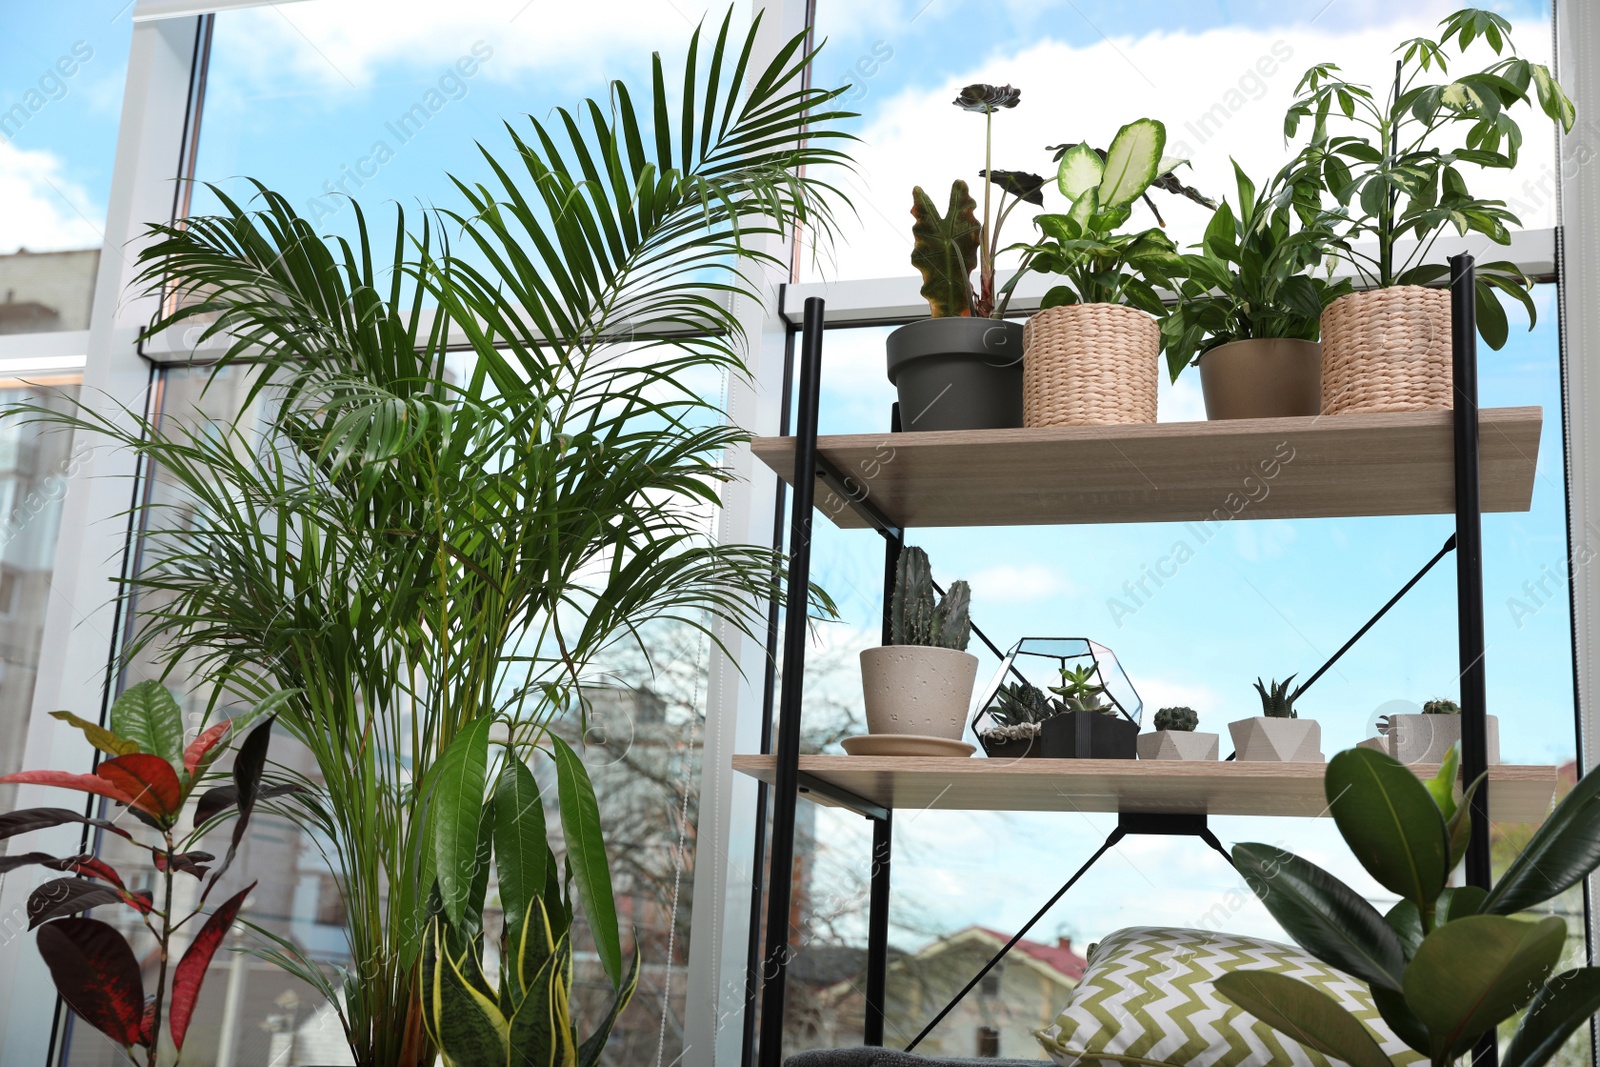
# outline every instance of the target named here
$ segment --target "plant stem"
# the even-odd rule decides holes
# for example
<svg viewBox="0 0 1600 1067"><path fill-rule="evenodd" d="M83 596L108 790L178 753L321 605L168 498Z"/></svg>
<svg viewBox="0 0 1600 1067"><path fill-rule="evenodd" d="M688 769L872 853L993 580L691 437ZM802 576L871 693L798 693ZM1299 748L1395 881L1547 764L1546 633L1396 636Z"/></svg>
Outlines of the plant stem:
<svg viewBox="0 0 1600 1067"><path fill-rule="evenodd" d="M173 891L174 871L170 861L162 873L164 901L161 917L161 928L158 936L159 956L158 976L155 989L147 1061L148 1067L157 1066L172 925ZM169 856L173 853L175 844L170 829L163 831L166 850Z"/></svg>
<svg viewBox="0 0 1600 1067"><path fill-rule="evenodd" d="M984 222L980 237L980 256L979 271L980 291L978 301L992 300L994 269L992 256L986 248L991 234L990 221L990 196L992 181L992 107L985 107L986 131L984 186ZM992 307L988 307L984 313L992 313Z"/></svg>

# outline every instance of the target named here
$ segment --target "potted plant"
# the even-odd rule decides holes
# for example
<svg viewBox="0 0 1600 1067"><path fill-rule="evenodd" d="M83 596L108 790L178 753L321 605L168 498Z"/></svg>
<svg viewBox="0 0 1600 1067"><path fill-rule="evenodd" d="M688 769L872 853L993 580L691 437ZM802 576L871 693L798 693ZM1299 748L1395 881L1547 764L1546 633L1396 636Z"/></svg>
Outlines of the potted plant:
<svg viewBox="0 0 1600 1067"><path fill-rule="evenodd" d="M891 599L891 644L860 652L867 725L870 734L961 740L975 682L978 659L965 650L970 638L969 607L970 591L966 581L956 581L936 603L928 556L921 548L907 546L900 552Z"/></svg>
<svg viewBox="0 0 1600 1067"><path fill-rule="evenodd" d="M1340 80L1335 64L1314 65L1304 76L1284 122L1291 138L1303 120L1310 119L1310 140L1291 166L1294 178L1317 180L1335 201L1327 215L1335 234L1328 253L1349 264L1363 290L1337 298L1322 314L1322 413L1439 409L1451 407L1451 324L1448 291L1429 287L1448 278L1448 266L1427 260L1444 229L1480 234L1499 244L1509 244L1507 225L1519 223L1503 202L1473 196L1463 176L1463 167L1514 168L1523 134L1511 112L1534 94L1543 113L1570 132L1575 109L1546 67L1517 57L1510 43L1510 23L1494 13L1466 8L1443 19L1439 41L1419 38L1402 43L1394 90L1376 97L1369 87ZM1477 265L1477 325L1484 342L1496 350L1507 340L1508 322L1496 294L1504 293L1525 306L1532 327L1535 315L1527 278L1509 261ZM1437 81L1427 79L1433 71L1446 76L1450 42L1458 55L1479 38L1500 58L1481 70ZM1403 239L1417 242L1409 253L1400 253ZM1339 134L1329 123L1355 131Z"/></svg>
<svg viewBox="0 0 1600 1067"><path fill-rule="evenodd" d="M104 757L91 774L34 769L0 777L0 783L59 787L104 798L122 811L116 818L94 818L57 806L26 809L0 815L0 839L74 823L124 839L149 855L155 868L154 891L131 888L121 872L93 854L59 857L33 850L0 857L0 874L28 866L42 866L68 875L41 883L27 899L28 930L37 929L37 946L63 1002L87 1023L108 1037L132 1063L132 1049L141 1048L143 1067L179 1062L209 967L255 884L247 885L205 915L206 900L233 862L256 804L294 787L262 785L273 720L269 713L282 697L273 697L236 719L222 721L187 739L179 704L158 682L146 681L129 688L111 706L108 729L64 711L52 714L80 730ZM235 820L228 848L220 864L214 854L194 847L231 817ZM212 774L209 768L251 722L259 722L238 747L231 774ZM117 925L81 914L92 908L128 907L138 918ZM137 955L120 929L142 926L155 944ZM176 889L180 875L204 884L200 891ZM150 960L157 967L154 987L146 991L144 970ZM199 788L224 777L228 783Z"/></svg>
<svg viewBox="0 0 1600 1067"><path fill-rule="evenodd" d="M1001 319L996 305L995 262L1000 234L1007 218L1022 202L1043 205L1043 177L1018 171L995 171L992 167L992 121L995 111L1017 107L1021 91L1012 87L976 84L965 87L954 103L963 110L985 115L982 220L965 180L954 181L944 215L921 186L913 188L913 264L923 277L922 295L929 303L932 317L900 327L887 340L888 377L897 388L904 429L914 431L1020 427L1022 423L1022 325ZM971 281L974 269L979 275L976 289ZM999 188L998 204L992 205L995 187Z"/></svg>
<svg viewBox="0 0 1600 1067"><path fill-rule="evenodd" d="M1600 1008L1600 967L1582 966L1557 973L1572 936L1565 918L1547 913L1547 903L1581 883L1600 862L1600 822L1591 815L1600 798L1600 774L1591 772L1575 785L1489 889L1449 884L1471 836L1470 798L1483 779L1458 790L1458 754L1452 749L1435 777L1424 782L1397 760L1359 747L1337 754L1326 767L1325 788L1330 813L1353 855L1377 883L1400 900L1383 913L1333 874L1295 854L1268 844L1240 843L1231 851L1236 867L1269 912L1306 952L1365 984L1392 1034L1434 1067L1461 1062L1486 1038L1493 1042L1500 1027L1522 1014L1499 1056L1504 1067L1543 1067ZM1286 973L1271 968L1235 971L1216 978L1215 989L1234 1004L1324 1056L1357 1067L1387 1067L1416 1058L1386 1054L1348 1005Z"/></svg>
<svg viewBox="0 0 1600 1067"><path fill-rule="evenodd" d="M1061 700L1062 710L1043 721L1040 737L1040 755L1048 758L1135 759L1138 724L1125 716L1116 703L1107 699L1105 685L1099 678L1099 664L1092 660L1075 666L1061 666L1060 674L1061 685L1050 688Z"/></svg>
<svg viewBox="0 0 1600 1067"><path fill-rule="evenodd" d="M1288 692L1293 679L1292 675L1281 683L1275 680L1268 687L1259 679L1254 683L1262 703L1262 715L1229 723L1229 728L1238 761L1322 762L1324 757L1320 749L1320 724L1313 720L1299 718L1293 704L1300 691Z"/></svg>
<svg viewBox="0 0 1600 1067"><path fill-rule="evenodd" d="M1214 733L1195 732L1199 721L1198 713L1187 707L1168 707L1159 709L1153 719L1154 732L1139 735L1137 739L1138 758L1145 760L1217 760L1219 755L1219 736Z"/></svg>
<svg viewBox="0 0 1600 1067"><path fill-rule="evenodd" d="M1040 689L1030 683L1020 681L1001 686L988 708L989 725L977 734L987 755L993 758L1018 758L1041 755L1040 735L1045 721L1064 710L1060 703L1051 699Z"/></svg>
<svg viewBox="0 0 1600 1067"><path fill-rule="evenodd" d="M1453 700L1441 698L1424 702L1421 713L1399 713L1381 717L1377 725L1380 736L1362 741L1361 747L1377 749L1406 764L1441 764L1450 749L1461 741L1460 707ZM1498 719L1493 715L1485 715L1485 729L1488 764L1500 763Z"/></svg>
<svg viewBox="0 0 1600 1067"><path fill-rule="evenodd" d="M1352 290L1348 278L1335 282L1315 272L1334 233L1317 209L1318 184L1303 179L1297 187L1287 184L1287 168L1258 196L1254 183L1235 162L1237 214L1226 200L1216 209L1195 254L1186 254L1176 303L1161 322L1161 342L1173 382L1190 363L1198 365L1208 419L1314 416L1321 411L1321 352L1318 343L1321 312L1336 298Z"/></svg>
<svg viewBox="0 0 1600 1067"><path fill-rule="evenodd" d="M1062 153L1057 184L1072 206L1066 214L1040 214L1034 221L1044 235L1037 243L1016 246L1023 252L1023 267L1007 286L1006 296L1029 270L1063 276L1063 283L1050 289L1024 330L1023 416L1026 427L1155 422L1160 334L1155 320L1166 312L1155 286L1171 286L1184 267L1173 243L1158 227L1126 234L1116 232L1130 218L1134 201L1179 162L1161 158L1166 136L1164 124L1146 117L1122 127L1103 156L1087 144L1075 144Z"/></svg>

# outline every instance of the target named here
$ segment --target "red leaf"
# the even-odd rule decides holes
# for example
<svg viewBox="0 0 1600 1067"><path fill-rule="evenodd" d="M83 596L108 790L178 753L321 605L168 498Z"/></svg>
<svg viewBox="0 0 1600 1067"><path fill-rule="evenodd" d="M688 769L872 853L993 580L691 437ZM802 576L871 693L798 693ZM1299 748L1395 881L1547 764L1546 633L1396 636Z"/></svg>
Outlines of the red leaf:
<svg viewBox="0 0 1600 1067"><path fill-rule="evenodd" d="M110 783L124 794L132 805L158 818L169 818L177 814L182 804L182 786L171 766L165 759L150 753L138 753L119 757L103 762L96 770L96 775Z"/></svg>
<svg viewBox="0 0 1600 1067"><path fill-rule="evenodd" d="M39 951L49 968L56 988L69 1007L89 1023L125 1049L144 1041L145 998L139 964L127 942L113 927L97 920L82 917L57 920L41 927L37 935Z"/></svg>
<svg viewBox="0 0 1600 1067"><path fill-rule="evenodd" d="M252 883L219 906L207 920L175 969L172 988L169 1028L175 1049L181 1051L198 996L212 958L231 926L249 892L255 888L256 883Z"/></svg>
<svg viewBox="0 0 1600 1067"><path fill-rule="evenodd" d="M217 744L231 727L232 722L226 720L205 730L183 752L183 761L186 772L193 776L210 750Z"/></svg>
<svg viewBox="0 0 1600 1067"><path fill-rule="evenodd" d="M84 855L67 860L61 869L67 869L87 877L96 878L120 889L125 889L124 883L116 871L103 861L90 855Z"/></svg>
<svg viewBox="0 0 1600 1067"><path fill-rule="evenodd" d="M85 911L95 907L123 902L126 895L113 888L74 878L62 878L48 881L37 887L29 897L27 903L30 930L50 920Z"/></svg>
<svg viewBox="0 0 1600 1067"><path fill-rule="evenodd" d="M153 1047L157 1038L156 1029L156 998L152 996L147 999L141 1026L143 1038L142 1043L147 1049Z"/></svg>
<svg viewBox="0 0 1600 1067"><path fill-rule="evenodd" d="M35 830L49 828L67 823L79 823L97 827L131 840L131 835L125 830L108 821L86 818L82 813L59 808L42 807L21 810L0 816L0 840Z"/></svg>
<svg viewBox="0 0 1600 1067"><path fill-rule="evenodd" d="M155 849L153 853L154 864L157 870L164 872L170 869L190 874L198 879L203 879L209 868L205 866L217 858L209 852L195 851L184 853L170 853Z"/></svg>
<svg viewBox="0 0 1600 1067"><path fill-rule="evenodd" d="M142 914L148 914L153 911L153 895L147 890L136 891L125 898L124 902Z"/></svg>
<svg viewBox="0 0 1600 1067"><path fill-rule="evenodd" d="M132 803L132 798L114 783L100 776L77 774L59 771L39 770L20 772L0 777L0 784L34 784L61 787L101 795L125 805Z"/></svg>

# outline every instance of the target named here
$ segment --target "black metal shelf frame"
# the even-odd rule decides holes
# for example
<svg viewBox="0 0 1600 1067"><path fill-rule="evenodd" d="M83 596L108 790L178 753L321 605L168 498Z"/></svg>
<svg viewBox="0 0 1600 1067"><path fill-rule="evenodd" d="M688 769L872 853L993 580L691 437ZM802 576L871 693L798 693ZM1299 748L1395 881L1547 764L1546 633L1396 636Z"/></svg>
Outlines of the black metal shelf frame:
<svg viewBox="0 0 1600 1067"><path fill-rule="evenodd" d="M817 450L825 302L808 297L800 330L794 487L788 506L788 568L781 636L775 595L769 619L769 661L775 665L782 636L782 680L769 665L764 697L763 754L776 753L774 785L758 787L760 809L755 850L743 1057L744 1066L781 1067L787 967L794 954L791 921L795 815L802 792L824 796L868 818L873 825L863 1044L883 1045L892 855L892 811L799 771L800 725L816 483L820 480L885 538L883 640L889 642L889 596L906 532L874 506L866 488L835 468ZM1451 257L1453 410L1455 473L1455 533L1463 777L1471 782L1487 769L1484 623L1474 259L1470 254ZM913 1049L1104 853L1129 833L1193 835L1227 857L1202 815L1122 813L1113 833L907 1047ZM1472 798L1472 831L1466 858L1467 884L1490 887L1489 788L1486 779ZM1495 1067L1497 1052L1492 1034L1474 1052L1474 1067ZM783 389L786 409L792 377L793 327ZM785 495L780 483L776 523L782 531ZM974 632L998 656L1000 651L975 625ZM893 411L891 431L900 431L898 409ZM769 843L765 818L769 799L771 824ZM777 719L775 732L771 722L775 692ZM765 928L758 922L765 896ZM1415 578L1378 615L1415 584ZM1429 567L1452 546L1449 541Z"/></svg>

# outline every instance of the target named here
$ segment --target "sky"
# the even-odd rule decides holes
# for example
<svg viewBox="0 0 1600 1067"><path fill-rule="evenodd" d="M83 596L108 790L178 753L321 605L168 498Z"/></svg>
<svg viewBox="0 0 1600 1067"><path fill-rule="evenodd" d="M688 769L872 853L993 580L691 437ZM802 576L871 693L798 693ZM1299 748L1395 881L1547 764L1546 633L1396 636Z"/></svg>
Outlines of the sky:
<svg viewBox="0 0 1600 1067"><path fill-rule="evenodd" d="M962 84L1005 81L1022 88L1022 105L995 118L995 166L1048 173L1050 143L1108 140L1120 124L1148 114L1168 123L1170 146L1192 160L1184 180L1218 197L1231 189L1230 156L1261 177L1283 161L1281 116L1304 67L1335 60L1355 79L1386 80L1394 43L1430 29L1448 6L1353 0L1119 3L1108 0L818 0L819 84L851 82L857 167L847 184L858 210L836 247L808 259L803 276L829 282L909 274L908 192L914 183L938 190L981 167L982 119L949 105ZM681 0L624 0L593 10L541 0L461 0L450 5L314 0L218 17L197 175L246 196L245 175L264 180L330 233L352 233L353 214L335 192L355 193L367 210L450 201L450 171L474 181L487 173L474 145L505 151L504 129L601 91L610 76L638 84L656 47L671 66L701 9ZM1214 539L1131 616L1114 618L1107 602L1186 534L1172 525L913 531L941 578L972 582L974 620L1004 647L1023 635L1091 637L1115 649L1148 707L1191 704L1211 731L1257 712L1254 678L1309 674L1432 555L1452 529L1448 516L1237 523ZM1564 762L1575 753L1568 607L1561 575L1566 562L1554 287L1540 286L1534 330L1514 307L1509 345L1482 355L1482 403L1542 405L1546 418L1531 512L1484 517L1489 696L1508 762ZM0 140L0 250L95 247L104 217L131 26L122 0L19 7L0 41L0 113L37 91L40 106ZM914 944L928 925L1015 928L1110 830L1110 816L923 813L896 821L896 939ZM1457 695L1453 568L1442 564L1302 700L1301 713L1320 720L1327 753L1357 742L1386 703ZM1217 856L1184 839L1133 839L1110 856L1038 928L1090 940L1129 922L1193 923L1221 913L1237 932L1277 933ZM881 552L876 536L822 525L814 572L840 602L844 620L820 631L818 657L837 666L811 683L857 701L853 650L876 642ZM831 332L824 353L823 432L883 430L892 396L884 373L882 328ZM1551 132L1527 114L1523 167L1472 186L1507 198L1529 227L1553 225ZM1215 819L1223 841L1285 840L1375 895L1325 822ZM868 841L859 820L819 816L828 847L817 892L850 895L864 865ZM1541 4L1502 5L1523 55L1549 59L1549 10ZM1160 395L1164 422L1204 417L1193 371ZM1206 219L1199 207L1167 197L1158 203L1179 243L1196 240ZM50 75L61 57L77 55L72 77ZM1019 212L1007 234L1022 241L1032 230ZM981 656L979 690L996 664Z"/></svg>

